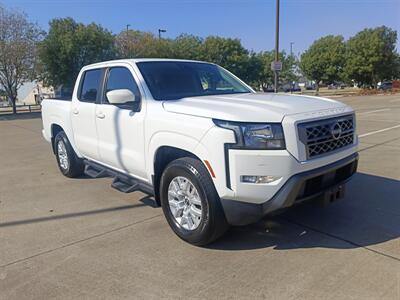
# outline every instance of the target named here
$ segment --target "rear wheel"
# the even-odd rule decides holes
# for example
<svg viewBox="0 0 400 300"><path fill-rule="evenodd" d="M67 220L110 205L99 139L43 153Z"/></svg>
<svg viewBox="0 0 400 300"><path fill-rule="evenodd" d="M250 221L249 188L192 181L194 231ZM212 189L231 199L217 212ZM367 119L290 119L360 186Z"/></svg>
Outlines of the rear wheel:
<svg viewBox="0 0 400 300"><path fill-rule="evenodd" d="M64 175L71 178L77 177L83 174L84 168L83 160L79 158L74 151L65 133L61 130L56 136L54 140L54 147L58 165L61 172Z"/></svg>
<svg viewBox="0 0 400 300"><path fill-rule="evenodd" d="M226 221L224 213L217 193L214 186L211 178L207 170L199 160L191 158L181 158L170 163L166 168L161 179L160 194L163 211L169 224L175 233L182 239L194 245L205 245L219 238L229 227Z"/></svg>

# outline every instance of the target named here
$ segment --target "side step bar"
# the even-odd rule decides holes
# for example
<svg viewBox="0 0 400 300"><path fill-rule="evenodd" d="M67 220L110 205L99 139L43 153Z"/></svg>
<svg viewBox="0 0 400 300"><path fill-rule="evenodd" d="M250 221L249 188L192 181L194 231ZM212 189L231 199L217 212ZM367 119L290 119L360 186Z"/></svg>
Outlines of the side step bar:
<svg viewBox="0 0 400 300"><path fill-rule="evenodd" d="M114 188L122 192L126 193L130 193L136 191L140 191L149 195L154 196L154 190L153 186L143 181L101 165L97 163L87 160L84 161L85 167L85 174L92 178L109 177L113 177L114 179L111 185Z"/></svg>
<svg viewBox="0 0 400 300"><path fill-rule="evenodd" d="M109 176L106 171L106 169L99 165L86 160L84 162L85 166L84 173L88 176L92 178L100 178Z"/></svg>

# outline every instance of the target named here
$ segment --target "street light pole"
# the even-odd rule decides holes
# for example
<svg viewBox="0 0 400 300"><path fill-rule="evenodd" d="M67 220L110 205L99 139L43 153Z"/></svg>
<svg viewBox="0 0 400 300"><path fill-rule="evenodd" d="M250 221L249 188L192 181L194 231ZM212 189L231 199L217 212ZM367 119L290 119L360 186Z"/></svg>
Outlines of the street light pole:
<svg viewBox="0 0 400 300"><path fill-rule="evenodd" d="M126 50L124 51L126 56L129 56L129 30L130 24L126 24L126 37L123 48Z"/></svg>
<svg viewBox="0 0 400 300"><path fill-rule="evenodd" d="M276 0L276 24L275 43L275 61L278 62L279 60L279 14L280 4L280 0ZM278 70L275 70L274 87L274 92L277 93L278 91Z"/></svg>
<svg viewBox="0 0 400 300"><path fill-rule="evenodd" d="M167 31L164 29L158 29L159 40L160 38L161 40L161 33L165 33Z"/></svg>
<svg viewBox="0 0 400 300"><path fill-rule="evenodd" d="M290 55L293 56L293 46L294 42L290 42Z"/></svg>

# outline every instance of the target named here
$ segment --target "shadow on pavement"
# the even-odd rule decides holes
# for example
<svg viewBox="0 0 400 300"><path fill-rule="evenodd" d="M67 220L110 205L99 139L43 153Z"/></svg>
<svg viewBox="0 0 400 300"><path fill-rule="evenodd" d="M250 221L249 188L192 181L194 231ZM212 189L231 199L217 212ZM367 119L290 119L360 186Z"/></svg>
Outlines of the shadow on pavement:
<svg viewBox="0 0 400 300"><path fill-rule="evenodd" d="M48 216L44 217L21 220L12 221L8 222L0 223L0 228L5 227L28 224L57 220L61 219L65 219L84 216L99 214L117 211L131 209L139 207L147 206L148 204L144 203L144 199L143 202L135 204L128 205L95 210L64 214L60 215Z"/></svg>
<svg viewBox="0 0 400 300"><path fill-rule="evenodd" d="M375 245L400 238L400 181L372 175L357 173L348 184L345 198L324 208L316 205L306 204L291 208L274 217L267 217L258 223L250 226L232 228L224 237L209 246L210 249L229 250L246 250L270 247L281 250L301 248L327 248L348 249Z"/></svg>
<svg viewBox="0 0 400 300"><path fill-rule="evenodd" d="M15 115L13 114L8 114L0 113L0 121L5 120L16 120L33 119L37 119L41 118L41 112L20 112Z"/></svg>

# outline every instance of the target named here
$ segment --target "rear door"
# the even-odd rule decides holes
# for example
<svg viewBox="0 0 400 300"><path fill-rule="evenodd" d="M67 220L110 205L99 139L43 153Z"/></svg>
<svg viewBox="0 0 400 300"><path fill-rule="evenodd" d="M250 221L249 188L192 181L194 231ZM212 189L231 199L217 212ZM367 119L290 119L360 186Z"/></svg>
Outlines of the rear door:
<svg viewBox="0 0 400 300"><path fill-rule="evenodd" d="M99 160L98 141L96 122L96 107L100 101L101 93L101 87L104 76L104 69L91 69L84 72L81 77L79 86L76 97L72 102L72 123L75 141L77 148L84 157L94 160Z"/></svg>
<svg viewBox="0 0 400 300"><path fill-rule="evenodd" d="M130 102L119 105L114 105L109 103L107 97L107 92L119 89L129 89L137 98L141 100L141 94L137 82L134 77L134 72L130 65L124 66L116 66L108 68L105 75L104 91L102 97L102 102L98 106L96 112L97 118L96 122L97 126L99 151L102 163L114 168L142 179L146 181L144 147L144 129L145 103L141 101L137 103Z"/></svg>

